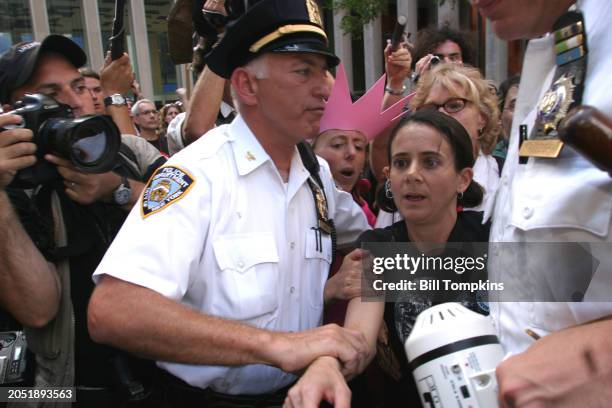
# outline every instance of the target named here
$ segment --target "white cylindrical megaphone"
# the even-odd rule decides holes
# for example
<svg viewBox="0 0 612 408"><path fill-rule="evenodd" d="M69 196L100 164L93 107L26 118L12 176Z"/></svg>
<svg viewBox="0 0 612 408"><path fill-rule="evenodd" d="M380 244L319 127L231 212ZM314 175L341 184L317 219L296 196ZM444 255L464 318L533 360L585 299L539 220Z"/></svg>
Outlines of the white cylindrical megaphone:
<svg viewBox="0 0 612 408"><path fill-rule="evenodd" d="M498 392L495 371L496 366L502 361L504 354L493 326L488 317L476 313L457 303L444 303L425 310L417 318L413 329L405 344L405 351L416 382L423 408L452 407L493 408L498 406L497 397Z"/></svg>

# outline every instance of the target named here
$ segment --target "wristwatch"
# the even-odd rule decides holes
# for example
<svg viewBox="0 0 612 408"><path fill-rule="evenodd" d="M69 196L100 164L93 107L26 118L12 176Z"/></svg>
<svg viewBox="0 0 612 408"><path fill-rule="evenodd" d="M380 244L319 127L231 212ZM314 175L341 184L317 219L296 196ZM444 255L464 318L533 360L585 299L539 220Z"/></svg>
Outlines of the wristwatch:
<svg viewBox="0 0 612 408"><path fill-rule="evenodd" d="M390 94L393 95L398 96L402 96L405 92L407 88L406 85L402 85L402 88L399 90L394 89L388 86L385 87L385 91Z"/></svg>
<svg viewBox="0 0 612 408"><path fill-rule="evenodd" d="M130 199L131 195L131 188L129 182L127 178L123 176L120 185L115 189L113 193L113 197L115 204L120 205L124 205L128 203Z"/></svg>
<svg viewBox="0 0 612 408"><path fill-rule="evenodd" d="M103 99L104 104L105 108L111 105L116 106L122 106L127 105L127 103L126 99L123 95L119 94L113 94L109 96L108 96Z"/></svg>

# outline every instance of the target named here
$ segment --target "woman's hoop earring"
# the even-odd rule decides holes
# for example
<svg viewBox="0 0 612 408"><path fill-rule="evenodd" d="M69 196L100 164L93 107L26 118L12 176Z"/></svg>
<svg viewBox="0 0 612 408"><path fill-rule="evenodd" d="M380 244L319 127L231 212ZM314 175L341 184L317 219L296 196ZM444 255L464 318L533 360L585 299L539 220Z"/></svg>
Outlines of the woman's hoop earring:
<svg viewBox="0 0 612 408"><path fill-rule="evenodd" d="M385 197L389 199L392 199L393 197L392 191L390 189L390 181L388 178L385 182L384 188L385 190Z"/></svg>
<svg viewBox="0 0 612 408"><path fill-rule="evenodd" d="M463 192L459 192L457 195L458 200L462 200L464 195L464 193Z"/></svg>

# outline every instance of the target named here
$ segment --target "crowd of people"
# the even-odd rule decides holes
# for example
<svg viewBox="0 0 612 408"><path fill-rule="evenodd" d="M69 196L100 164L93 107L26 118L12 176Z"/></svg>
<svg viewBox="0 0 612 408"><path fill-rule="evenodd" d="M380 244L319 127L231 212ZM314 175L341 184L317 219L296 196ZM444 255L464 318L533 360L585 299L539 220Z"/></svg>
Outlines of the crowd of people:
<svg viewBox="0 0 612 408"><path fill-rule="evenodd" d="M194 50L195 88L189 97L161 106L141 96L128 53L113 61L109 55L99 72L89 68L82 48L64 36L50 35L40 42L17 43L0 58L0 214L0 333L24 333L28 352L16 362L29 368L15 383L0 377L3 386L76 387L76 407L317 407L324 402L339 407L396 407L422 404L403 348L419 313L437 302L404 296L399 302L364 301L366 243L412 243L425 251L426 243L491 242L487 271L489 278L509 282L521 293L531 293L547 267L553 264L559 280L577 273L572 251L558 251L567 242L591 243L596 264L578 298L561 298L554 302L478 301L468 297L457 301L489 317L508 356L497 368L499 406L605 407L612 396L612 321L612 273L608 248L612 218L612 179L568 145L545 156L526 142L558 143L557 128L571 105L589 104L612 117L612 98L606 94L606 40L612 40L612 5L604 1L472 0L500 39L530 39L521 76L510 77L497 87L476 68L470 37L447 27L421 29L413 46L404 38L398 48L389 42L384 52L385 74L359 98L352 97L344 67L330 48L316 1L261 0L249 2L245 10L234 10L222 0L197 0L195 28L209 48L204 56ZM45 108L27 105L34 113L15 110L29 93L51 97ZM77 125L97 114L109 118L104 133ZM111 166L91 170L81 164L87 157L97 164L108 150L115 156ZM65 107L62 125L39 126L58 105ZM30 401L29 406L60 407L71 403Z"/></svg>

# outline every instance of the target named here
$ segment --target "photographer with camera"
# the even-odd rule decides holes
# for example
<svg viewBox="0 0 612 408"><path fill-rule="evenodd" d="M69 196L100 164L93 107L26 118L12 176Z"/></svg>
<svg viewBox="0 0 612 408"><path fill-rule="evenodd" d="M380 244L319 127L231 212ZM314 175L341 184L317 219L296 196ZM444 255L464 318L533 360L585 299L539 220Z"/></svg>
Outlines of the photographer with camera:
<svg viewBox="0 0 612 408"><path fill-rule="evenodd" d="M415 63L413 80L416 82L418 77L435 65L441 62L446 63L450 63L474 65L475 63L472 41L467 34L453 29L447 26L442 27L430 27L420 30L417 34L415 45L414 57Z"/></svg>
<svg viewBox="0 0 612 408"><path fill-rule="evenodd" d="M119 378L131 378L128 374L115 372L111 361L117 361L118 351L94 343L89 337L86 321L86 309L93 287L91 275L142 189L142 182L164 159L152 153L147 143L132 135L121 135L116 125L106 116L93 116L93 101L78 70L86 61L86 56L76 44L62 36L50 35L41 42L18 43L0 58L0 99L6 111L15 110L0 116L0 197L0 219L3 224L0 234L0 300L2 307L25 327L29 347L36 355L35 387L77 386L78 405L87 407L118 405L128 397L118 395L134 384L115 385ZM119 91L124 78L105 83L103 70L102 85L104 90ZM118 69L113 60L105 69Z"/></svg>

